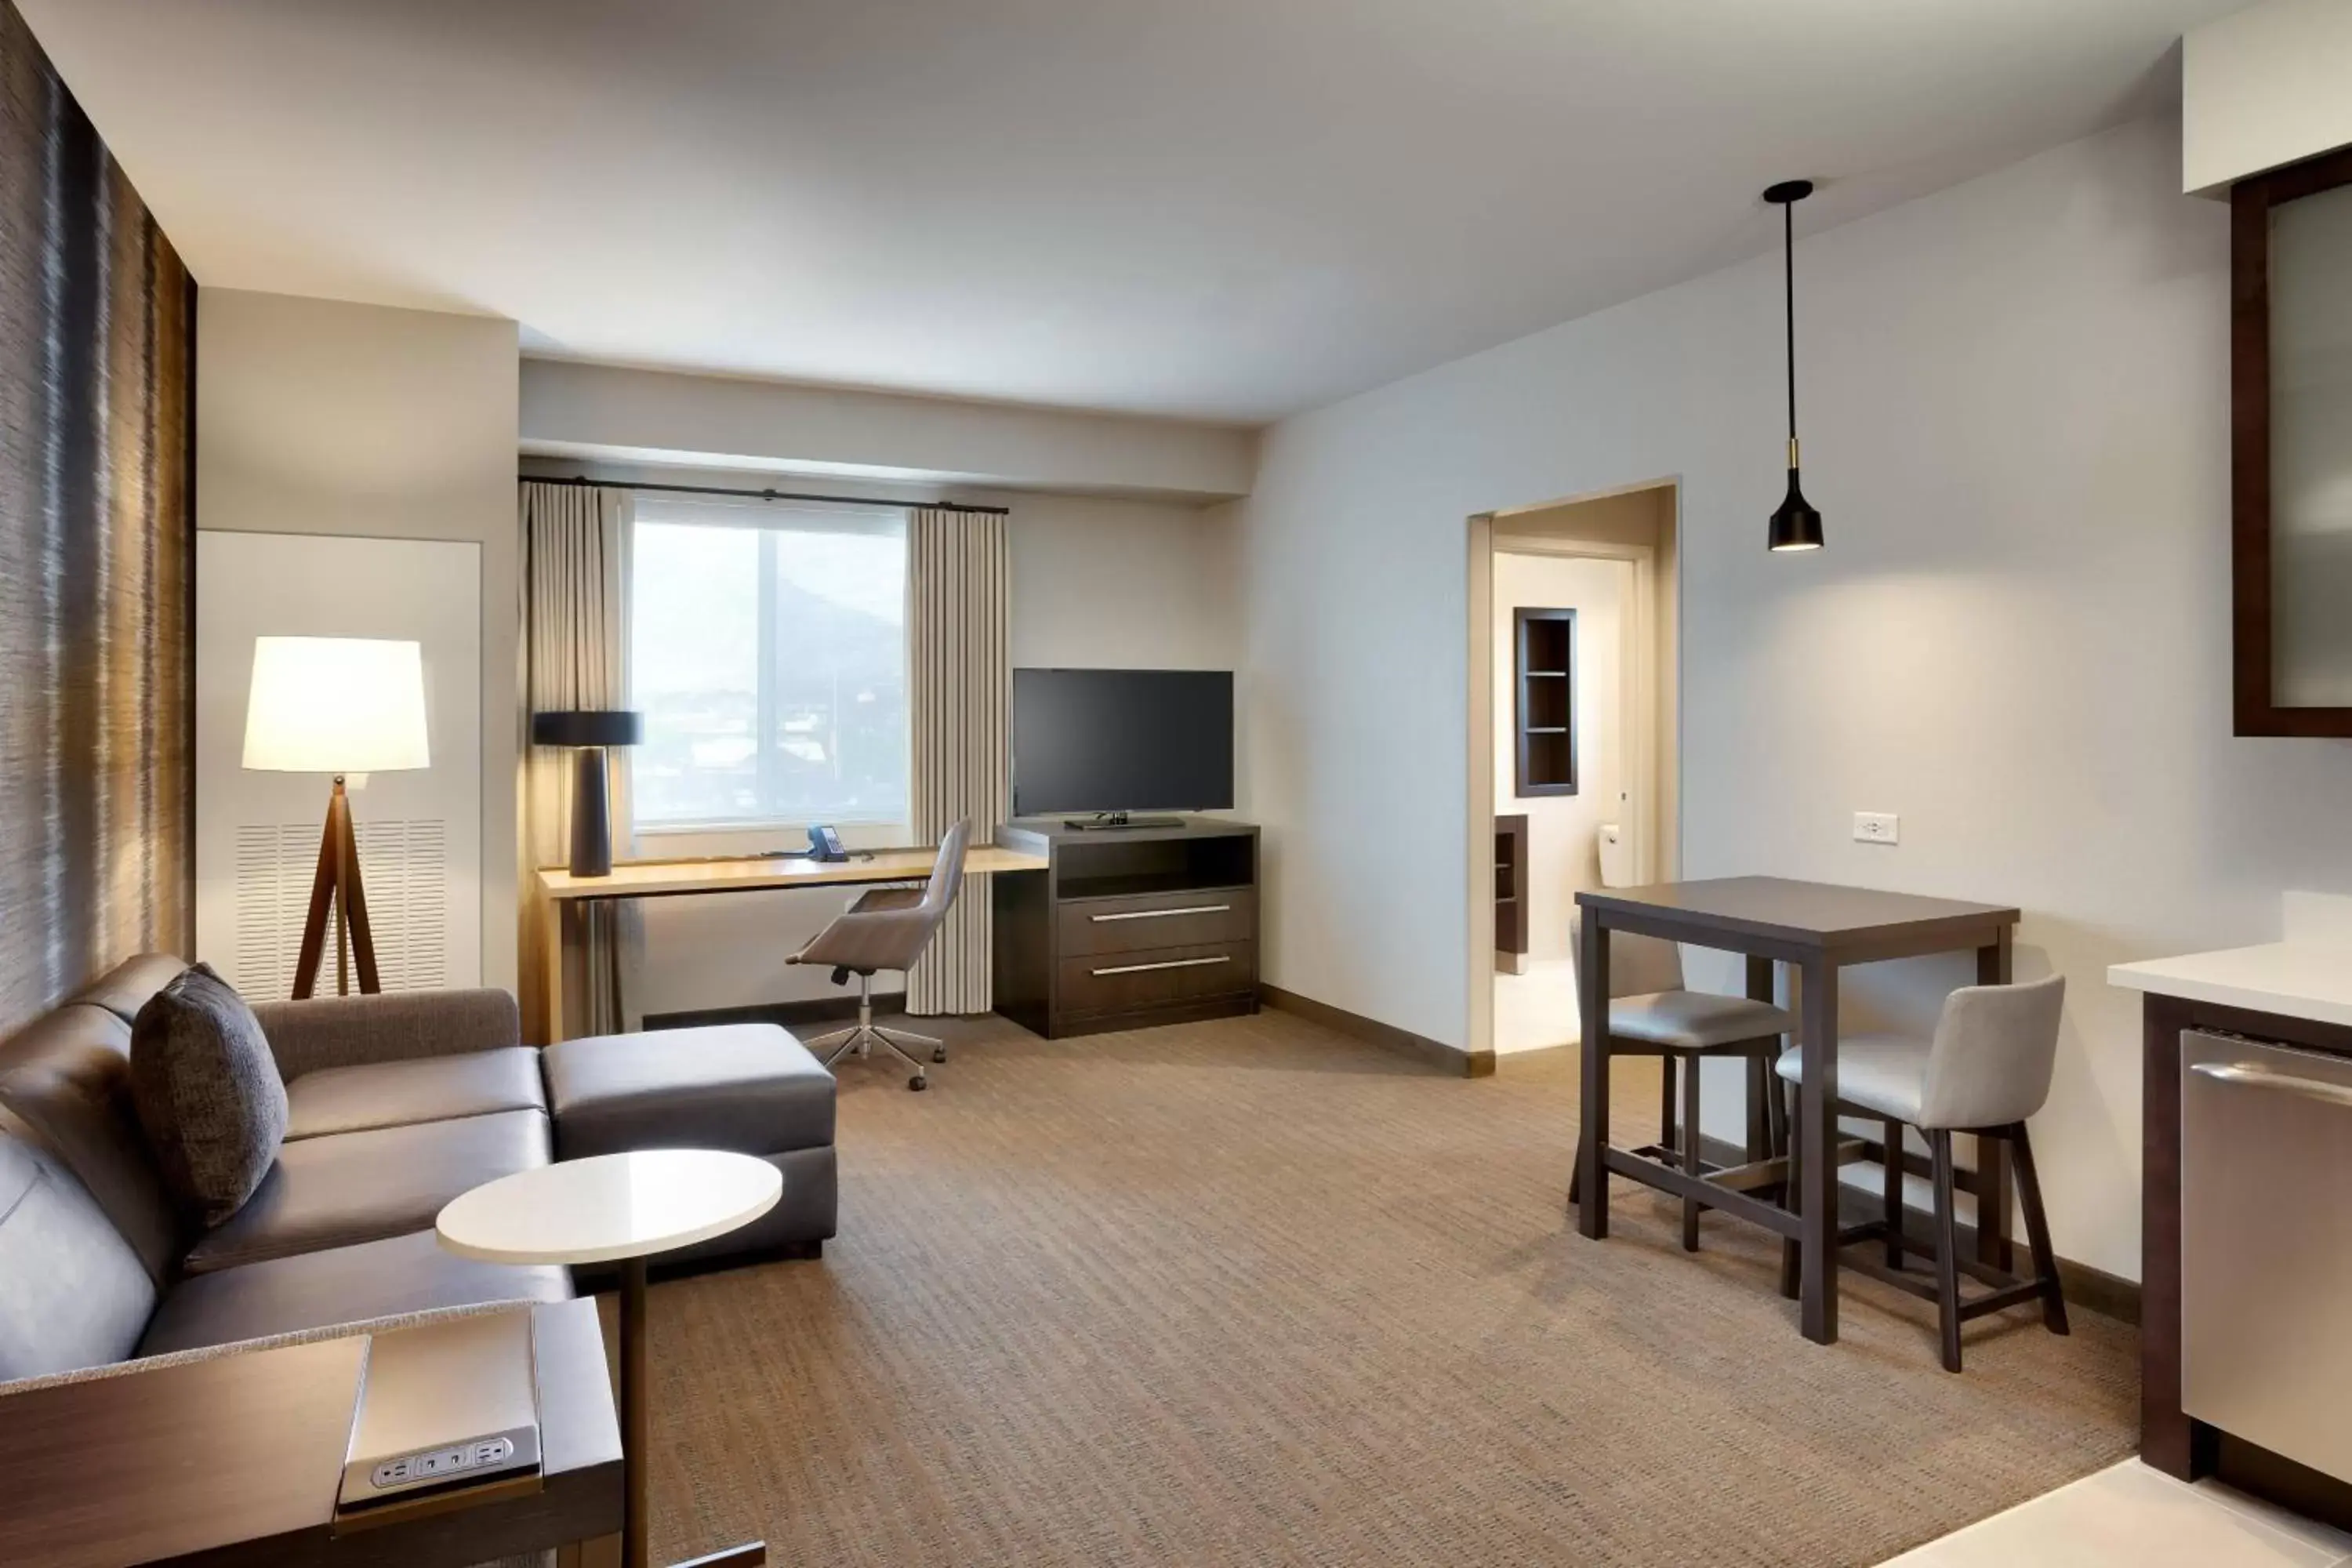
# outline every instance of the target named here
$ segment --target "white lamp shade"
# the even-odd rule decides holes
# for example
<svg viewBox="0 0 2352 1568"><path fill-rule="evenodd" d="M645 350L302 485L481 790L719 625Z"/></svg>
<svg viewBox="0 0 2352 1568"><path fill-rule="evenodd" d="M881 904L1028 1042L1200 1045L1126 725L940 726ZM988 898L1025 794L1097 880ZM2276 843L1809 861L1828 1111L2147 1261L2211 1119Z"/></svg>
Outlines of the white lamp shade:
<svg viewBox="0 0 2352 1568"><path fill-rule="evenodd" d="M260 636L257 639L242 766L261 771L360 773L425 768L430 765L421 646L417 641Z"/></svg>

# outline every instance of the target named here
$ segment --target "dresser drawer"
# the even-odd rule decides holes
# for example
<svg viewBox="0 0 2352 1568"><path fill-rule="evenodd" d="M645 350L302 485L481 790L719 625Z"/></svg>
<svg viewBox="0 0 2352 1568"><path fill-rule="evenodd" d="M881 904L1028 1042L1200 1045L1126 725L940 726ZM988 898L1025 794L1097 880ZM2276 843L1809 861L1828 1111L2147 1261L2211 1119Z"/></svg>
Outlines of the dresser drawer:
<svg viewBox="0 0 2352 1568"><path fill-rule="evenodd" d="M1069 900L1058 906L1060 952L1065 955L1129 952L1188 945L1252 942L1255 935L1255 894L1253 889L1242 888Z"/></svg>
<svg viewBox="0 0 2352 1568"><path fill-rule="evenodd" d="M1149 1007L1253 990L1256 982L1254 942L1227 942L1066 957L1060 962L1058 1008L1070 1013L1096 1013Z"/></svg>

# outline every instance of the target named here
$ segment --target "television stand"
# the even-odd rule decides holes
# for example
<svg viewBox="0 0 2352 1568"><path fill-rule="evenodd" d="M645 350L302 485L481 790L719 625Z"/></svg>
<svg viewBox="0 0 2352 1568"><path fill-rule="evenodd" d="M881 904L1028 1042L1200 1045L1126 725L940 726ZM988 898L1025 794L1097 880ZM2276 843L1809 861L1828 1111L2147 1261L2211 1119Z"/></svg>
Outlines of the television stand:
<svg viewBox="0 0 2352 1568"><path fill-rule="evenodd" d="M1180 828L1185 826L1185 820L1179 816L1132 816L1125 811L1095 813L1091 817L1064 819L1063 827L1078 832Z"/></svg>
<svg viewBox="0 0 2352 1568"><path fill-rule="evenodd" d="M995 834L998 846L1045 858L1046 871L991 879L995 1010L1041 1036L1055 1037L1248 1014L1257 1010L1258 830L1251 825L1200 817L1156 826L1131 818L1119 832L1095 831L1095 824L1032 818L1009 822Z"/></svg>

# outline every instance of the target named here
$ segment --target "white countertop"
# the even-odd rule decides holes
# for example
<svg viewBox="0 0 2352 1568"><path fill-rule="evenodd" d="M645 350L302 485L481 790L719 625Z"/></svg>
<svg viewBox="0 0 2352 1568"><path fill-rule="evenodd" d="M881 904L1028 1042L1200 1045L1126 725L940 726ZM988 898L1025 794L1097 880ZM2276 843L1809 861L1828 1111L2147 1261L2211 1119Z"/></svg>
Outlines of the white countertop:
<svg viewBox="0 0 2352 1568"><path fill-rule="evenodd" d="M2108 969L2109 983L2119 987L2352 1027L2352 943L2330 941L2290 941L2120 964Z"/></svg>

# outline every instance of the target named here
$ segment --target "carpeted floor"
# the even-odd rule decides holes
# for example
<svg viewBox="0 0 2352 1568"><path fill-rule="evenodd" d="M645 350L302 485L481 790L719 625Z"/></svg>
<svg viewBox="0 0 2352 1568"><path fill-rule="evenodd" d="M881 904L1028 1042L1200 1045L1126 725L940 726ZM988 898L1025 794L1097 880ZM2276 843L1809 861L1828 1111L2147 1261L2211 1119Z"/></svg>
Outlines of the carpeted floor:
<svg viewBox="0 0 2352 1568"><path fill-rule="evenodd" d="M1928 1307L1849 1277L1840 1346L1808 1345L1776 1290L1777 1244L1711 1215L1700 1257L1681 1253L1667 1204L1621 1182L1612 1240L1588 1244L1562 1217L1576 1094L1569 1052L1517 1060L1489 1080L1453 1080L1277 1012L1255 1018L1054 1043L998 1022L955 1028L957 1056L919 1096L879 1063L845 1065L840 1105L842 1232L822 1261L748 1268L654 1287L656 1560L669 1562L761 1535L779 1564L1596 1565L1867 1564L2113 1462L2135 1447L2133 1331L2084 1312L2062 1340L2026 1312L1969 1326L1965 1376L1938 1370ZM1629 1126L1655 1098L1628 1085Z"/></svg>

